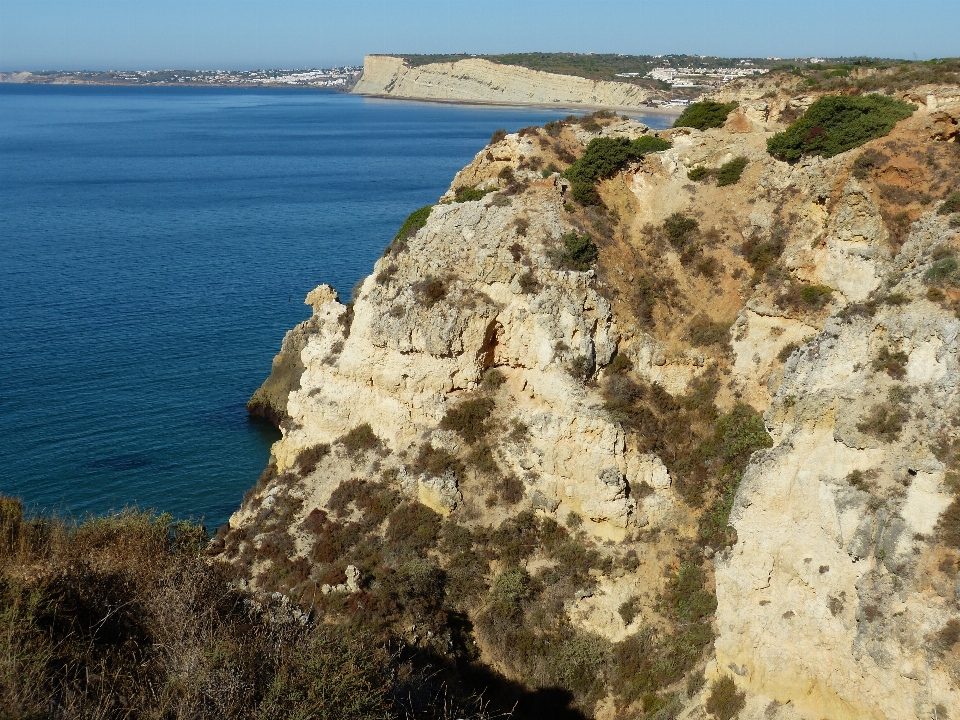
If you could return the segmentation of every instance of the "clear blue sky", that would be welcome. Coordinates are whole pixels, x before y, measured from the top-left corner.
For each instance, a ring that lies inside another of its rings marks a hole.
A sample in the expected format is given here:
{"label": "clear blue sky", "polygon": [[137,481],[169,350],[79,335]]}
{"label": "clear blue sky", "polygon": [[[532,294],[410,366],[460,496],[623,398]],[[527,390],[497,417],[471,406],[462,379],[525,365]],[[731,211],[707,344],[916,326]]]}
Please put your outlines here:
{"label": "clear blue sky", "polygon": [[862,55],[924,59],[960,55],[960,0],[334,0],[0,0],[0,69],[114,69],[312,67],[360,63],[365,52],[455,52],[488,53],[534,51],[615,52],[634,54],[683,53],[736,56],[839,56]]}

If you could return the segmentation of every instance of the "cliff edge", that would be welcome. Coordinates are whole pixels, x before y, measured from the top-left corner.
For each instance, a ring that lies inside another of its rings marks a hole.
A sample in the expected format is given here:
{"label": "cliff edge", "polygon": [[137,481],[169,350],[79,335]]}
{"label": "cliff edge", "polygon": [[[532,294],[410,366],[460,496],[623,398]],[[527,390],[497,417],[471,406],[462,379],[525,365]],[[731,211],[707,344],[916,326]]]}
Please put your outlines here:
{"label": "cliff edge", "polygon": [[628,83],[601,81],[543,72],[517,66],[501,65],[484,59],[472,58],[450,63],[434,63],[411,68],[402,58],[383,55],[366,55],[363,73],[352,93],[410,99],[501,104],[524,104],[620,108],[627,109],[641,108],[652,95],[648,90]]}
{"label": "cliff edge", "polygon": [[[284,416],[270,466],[213,547],[263,591],[283,593],[328,620],[389,628],[407,647],[446,658],[458,667],[475,662],[530,691],[562,687],[570,705],[589,717],[727,718],[941,718],[960,705],[960,101],[957,85],[930,85],[854,101],[900,113],[870,139],[785,162],[767,141],[810,114],[823,118],[799,142],[843,137],[826,109],[854,102],[833,95],[796,93],[794,78],[782,76],[736,87],[736,103],[699,109],[723,114],[711,127],[656,131],[605,112],[494,138],[456,178],[437,204],[414,212],[348,303],[324,285],[307,296],[314,315],[286,338],[268,393]],[[393,58],[375,58],[367,78],[410,77]]]}

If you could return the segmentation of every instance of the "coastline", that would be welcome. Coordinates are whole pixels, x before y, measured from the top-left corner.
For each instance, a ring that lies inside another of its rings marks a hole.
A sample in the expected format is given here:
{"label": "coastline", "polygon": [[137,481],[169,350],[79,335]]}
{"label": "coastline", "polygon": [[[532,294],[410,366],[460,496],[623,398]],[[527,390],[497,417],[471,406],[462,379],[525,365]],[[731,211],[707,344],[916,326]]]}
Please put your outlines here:
{"label": "coastline", "polygon": [[0,80],[0,86],[88,87],[102,88],[107,87],[152,89],[159,88],[207,88],[244,90],[265,89],[277,89],[315,91],[322,91],[338,94],[388,101],[502,108],[531,108],[554,109],[575,113],[585,111],[610,110],[629,115],[654,115],[675,118],[682,114],[683,108],[644,107],[585,104],[576,105],[557,103],[511,103],[474,100],[401,97],[385,94],[355,93],[348,89],[337,87],[308,86],[279,83],[248,84],[180,83],[152,83],[148,84],[113,82],[51,82],[47,83]]}
{"label": "coastline", "polygon": [[660,107],[649,107],[582,104],[574,105],[558,103],[505,103],[476,100],[425,98],[401,97],[385,94],[363,93],[355,93],[348,91],[342,91],[348,94],[356,95],[363,97],[394,101],[418,102],[444,104],[512,108],[520,107],[568,110],[572,112],[583,110],[591,111],[598,110],[611,110],[623,113],[629,113],[651,115],[661,115],[669,117],[677,117],[683,112],[683,108],[667,109]]}

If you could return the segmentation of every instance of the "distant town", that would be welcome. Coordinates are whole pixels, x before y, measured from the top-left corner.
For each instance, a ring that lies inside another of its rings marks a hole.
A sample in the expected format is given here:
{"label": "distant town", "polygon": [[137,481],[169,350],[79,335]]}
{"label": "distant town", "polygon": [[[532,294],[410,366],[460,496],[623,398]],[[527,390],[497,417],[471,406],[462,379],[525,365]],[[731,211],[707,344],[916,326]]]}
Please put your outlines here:
{"label": "distant town", "polygon": [[63,71],[0,73],[0,82],[40,84],[126,85],[163,86],[177,85],[196,86],[239,86],[300,87],[350,89],[362,71],[362,66],[343,66],[323,69],[278,69],[245,71],[225,70],[168,70],[146,71]]}

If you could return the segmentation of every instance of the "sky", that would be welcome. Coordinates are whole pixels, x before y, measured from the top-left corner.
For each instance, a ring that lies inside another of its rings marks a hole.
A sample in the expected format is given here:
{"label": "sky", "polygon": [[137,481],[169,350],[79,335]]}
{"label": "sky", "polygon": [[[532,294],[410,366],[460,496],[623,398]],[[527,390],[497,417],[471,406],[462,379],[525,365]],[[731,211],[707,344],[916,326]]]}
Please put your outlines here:
{"label": "sky", "polygon": [[0,70],[157,69],[241,69],[325,67],[361,63],[364,53],[394,53],[613,52],[629,54],[683,53],[747,57],[865,56],[925,59],[960,55],[960,0],[295,0],[0,0]]}

